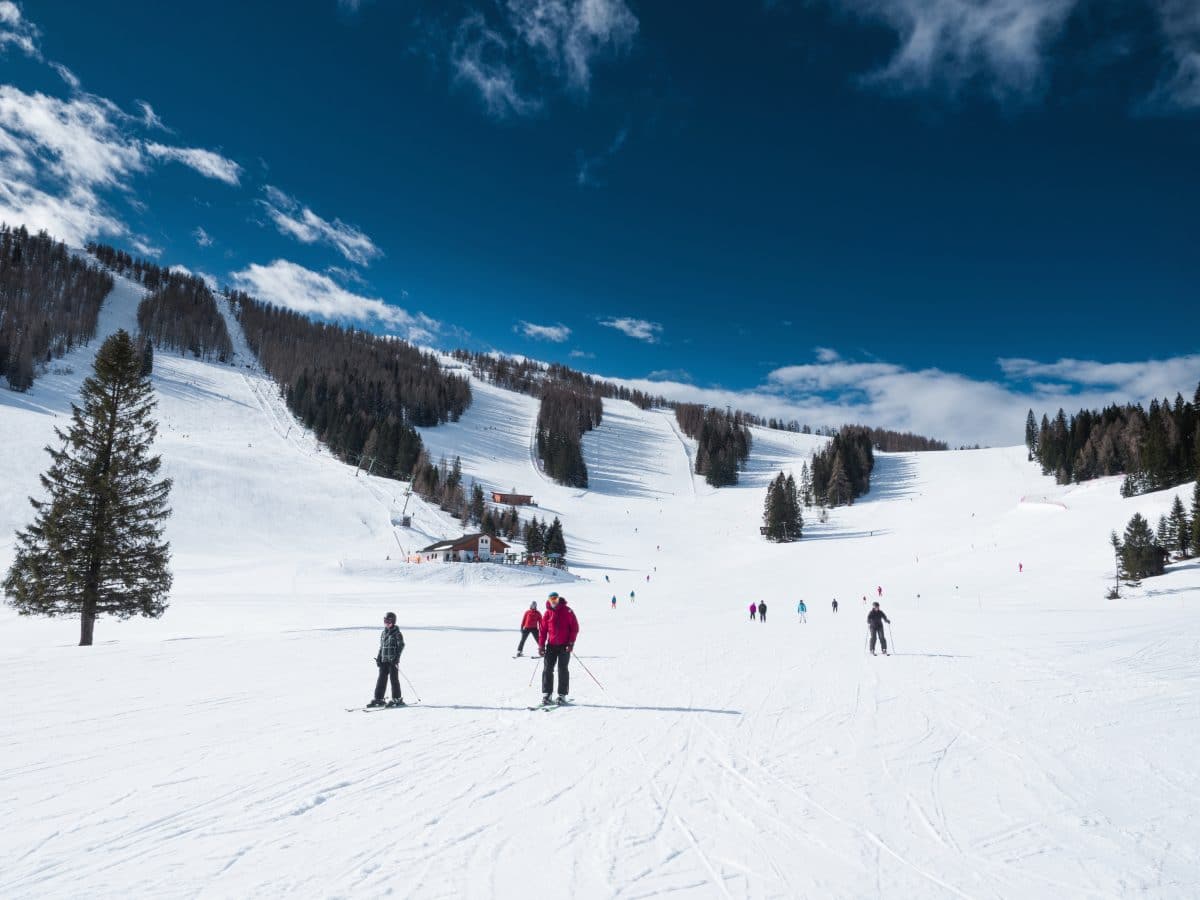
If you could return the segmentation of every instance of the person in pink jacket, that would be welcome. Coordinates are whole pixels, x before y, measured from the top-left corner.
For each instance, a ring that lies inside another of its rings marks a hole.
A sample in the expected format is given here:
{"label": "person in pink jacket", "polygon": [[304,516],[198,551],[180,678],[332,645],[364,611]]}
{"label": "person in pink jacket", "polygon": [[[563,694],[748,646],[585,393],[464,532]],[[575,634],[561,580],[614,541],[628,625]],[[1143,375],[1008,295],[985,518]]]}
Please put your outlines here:
{"label": "person in pink jacket", "polygon": [[749,607],[750,618],[752,622],[755,618],[757,613],[757,603],[751,602]]}
{"label": "person in pink jacket", "polygon": [[554,671],[557,666],[558,680],[558,692],[557,703],[566,704],[569,687],[569,675],[568,664],[579,629],[577,618],[566,602],[557,592],[551,592],[547,600],[548,609],[541,619],[539,634],[539,651],[545,657],[542,681],[543,696],[542,705],[550,705],[554,686]]}

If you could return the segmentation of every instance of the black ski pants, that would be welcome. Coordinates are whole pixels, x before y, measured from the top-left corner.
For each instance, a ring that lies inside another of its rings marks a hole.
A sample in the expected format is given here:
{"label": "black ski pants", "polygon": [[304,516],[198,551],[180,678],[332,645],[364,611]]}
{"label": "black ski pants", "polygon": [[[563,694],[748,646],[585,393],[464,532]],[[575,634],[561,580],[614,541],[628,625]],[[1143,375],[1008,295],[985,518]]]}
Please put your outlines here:
{"label": "black ski pants", "polygon": [[545,646],[544,667],[542,681],[543,694],[547,695],[553,693],[554,681],[554,670],[557,665],[558,677],[558,694],[566,696],[569,692],[569,675],[568,666],[570,655],[566,645],[549,645]]}
{"label": "black ski pants", "polygon": [[375,690],[374,699],[383,700],[387,685],[390,677],[391,696],[395,700],[402,699],[398,673],[398,663],[381,663],[379,665],[379,673]]}
{"label": "black ski pants", "polygon": [[523,648],[526,641],[529,637],[533,637],[536,644],[538,635],[538,628],[528,628],[522,630],[521,638],[518,647],[518,654],[523,653]]}
{"label": "black ski pants", "polygon": [[870,649],[874,653],[876,645],[876,639],[878,638],[884,652],[887,652],[887,643],[882,624],[880,627],[870,627]]}

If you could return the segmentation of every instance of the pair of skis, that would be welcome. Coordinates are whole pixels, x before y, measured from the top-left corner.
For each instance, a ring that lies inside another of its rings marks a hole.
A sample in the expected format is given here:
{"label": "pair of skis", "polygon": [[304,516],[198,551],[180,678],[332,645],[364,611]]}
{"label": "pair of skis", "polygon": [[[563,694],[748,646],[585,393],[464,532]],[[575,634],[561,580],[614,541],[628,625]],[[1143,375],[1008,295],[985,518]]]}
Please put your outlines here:
{"label": "pair of skis", "polygon": [[355,712],[359,711],[366,712],[374,712],[383,710],[403,708],[410,704],[404,703],[388,703],[380,705],[345,708],[347,712]]}

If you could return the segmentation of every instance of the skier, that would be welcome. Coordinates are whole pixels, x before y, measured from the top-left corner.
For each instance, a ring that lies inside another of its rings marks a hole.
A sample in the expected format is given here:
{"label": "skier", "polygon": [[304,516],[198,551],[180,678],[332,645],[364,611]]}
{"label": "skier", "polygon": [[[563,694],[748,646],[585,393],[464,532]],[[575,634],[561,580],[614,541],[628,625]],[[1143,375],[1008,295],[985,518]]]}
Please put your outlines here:
{"label": "skier", "polygon": [[1019,562],[1018,568],[1019,572],[1019,574],[1023,573],[1023,563]]}
{"label": "skier", "polygon": [[890,620],[881,610],[879,602],[876,601],[867,616],[867,620],[870,631],[870,648],[872,655],[876,655],[875,645],[877,637],[882,647],[883,655],[889,655],[883,628],[884,621],[890,624]]}
{"label": "skier", "polygon": [[568,663],[579,629],[577,618],[566,602],[557,592],[551,592],[548,598],[549,609],[542,619],[539,632],[539,650],[545,658],[542,682],[543,695],[542,705],[550,705],[554,684],[554,671],[556,666],[558,673],[558,704],[566,704],[569,687]]}
{"label": "skier", "polygon": [[757,609],[759,617],[759,621],[765,622],[765,618],[767,610],[767,606],[765,601],[759,601],[757,605]]}
{"label": "skier", "polygon": [[631,603],[635,602],[635,593],[632,589],[629,596]]}
{"label": "skier", "polygon": [[521,623],[521,636],[516,657],[523,657],[523,647],[527,639],[532,636],[536,643],[538,636],[538,631],[542,616],[537,607],[536,601],[530,603],[529,609],[525,611]]}
{"label": "skier", "polygon": [[[368,703],[368,707],[375,707],[387,705],[396,706],[404,706],[398,676],[398,662],[405,645],[402,634],[396,625],[396,614],[388,611],[384,618],[385,627],[381,633],[379,649],[376,660],[379,671],[373,699]],[[383,698],[390,679],[392,701],[386,705]]]}
{"label": "skier", "polygon": [[878,585],[877,589],[877,593],[878,597],[882,598],[882,587]]}
{"label": "skier", "polygon": [[611,608],[615,610],[617,602],[617,598],[614,594],[611,599]]}
{"label": "skier", "polygon": [[650,576],[648,573],[646,576],[646,581],[648,584],[650,580]]}
{"label": "skier", "polygon": [[755,619],[757,612],[757,605],[755,602],[751,602],[749,607],[750,617],[751,622]]}
{"label": "skier", "polygon": [[608,575],[606,573],[605,578],[606,583],[609,583],[610,580]]}
{"label": "skier", "polygon": [[800,623],[806,623],[807,606],[803,600],[800,600],[797,606],[797,611]]}
{"label": "skier", "polygon": [[832,601],[832,612],[836,614],[838,610],[838,602],[835,597]]}

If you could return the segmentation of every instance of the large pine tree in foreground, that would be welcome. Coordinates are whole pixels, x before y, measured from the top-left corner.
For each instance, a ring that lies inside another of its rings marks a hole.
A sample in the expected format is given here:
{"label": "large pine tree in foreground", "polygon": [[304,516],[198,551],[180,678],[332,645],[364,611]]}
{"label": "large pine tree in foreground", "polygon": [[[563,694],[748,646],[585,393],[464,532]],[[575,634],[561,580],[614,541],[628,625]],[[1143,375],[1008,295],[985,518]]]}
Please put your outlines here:
{"label": "large pine tree in foreground", "polygon": [[48,498],[30,501],[36,512],[34,523],[17,534],[17,555],[2,585],[10,603],[21,615],[81,615],[81,646],[92,645],[95,620],[101,613],[126,618],[136,615],[161,617],[172,580],[168,569],[169,545],[162,540],[162,525],[170,512],[166,505],[171,483],[169,479],[155,481],[161,459],[150,452],[157,428],[152,416],[155,403],[151,381],[141,375],[142,353],[123,329],[106,340],[95,357],[94,374],[85,380],[81,391],[82,407],[72,405],[72,424],[66,433],[56,429],[62,449],[46,448],[53,462],[41,479]]}

